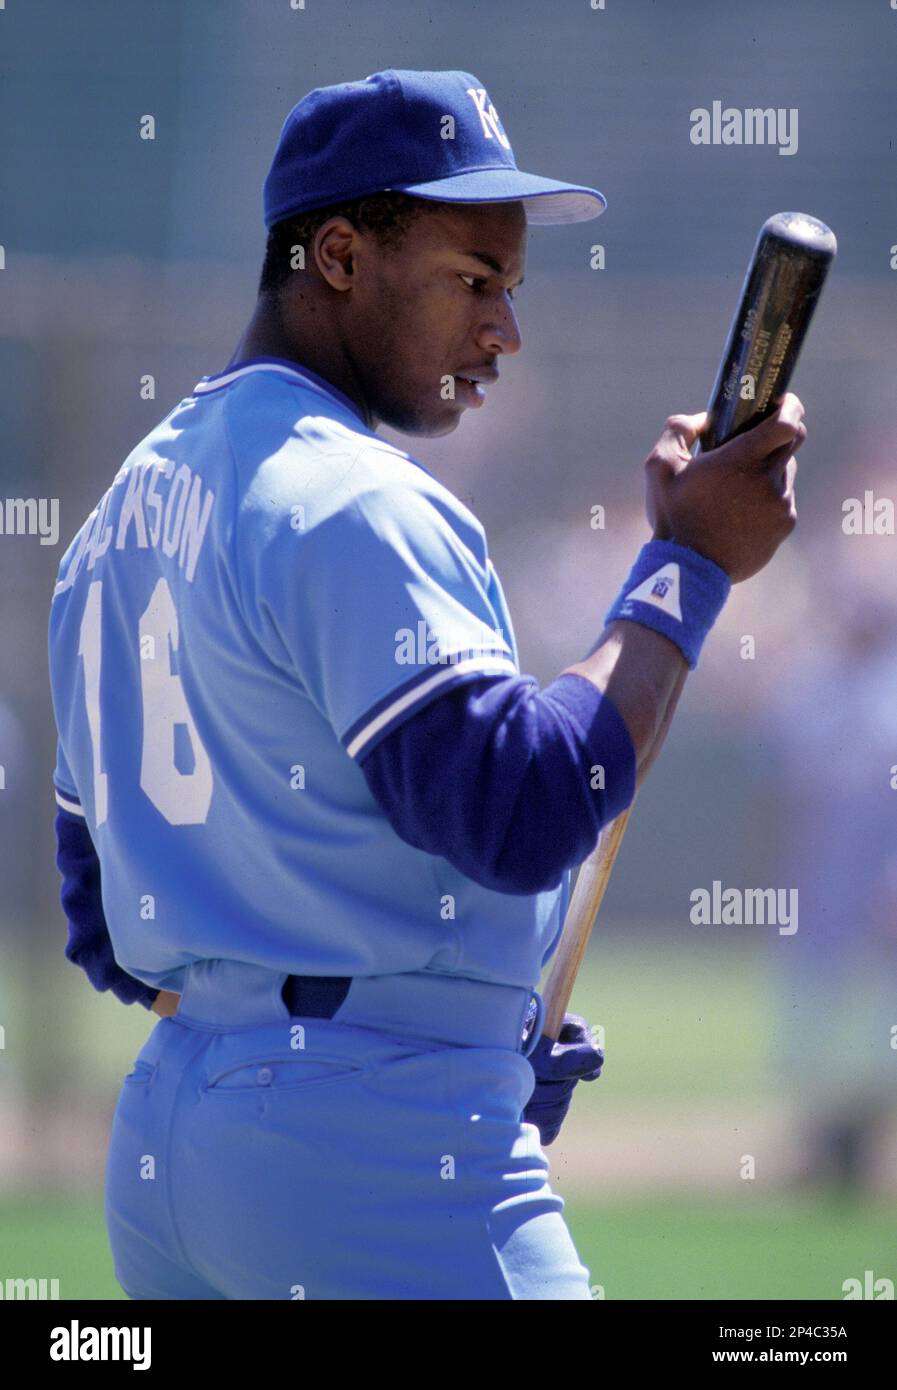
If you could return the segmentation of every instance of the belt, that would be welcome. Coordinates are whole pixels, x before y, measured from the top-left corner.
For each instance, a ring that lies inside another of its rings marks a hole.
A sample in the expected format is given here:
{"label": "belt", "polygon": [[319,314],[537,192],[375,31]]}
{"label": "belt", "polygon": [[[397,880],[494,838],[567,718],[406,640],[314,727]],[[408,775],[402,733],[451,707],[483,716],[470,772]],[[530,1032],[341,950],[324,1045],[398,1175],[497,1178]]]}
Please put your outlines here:
{"label": "belt", "polygon": [[288,975],[281,991],[281,996],[291,1016],[330,1019],[344,1001],[352,982],[352,977],[321,977]]}
{"label": "belt", "polygon": [[180,1022],[224,1030],[272,1024],[289,1017],[327,1019],[334,1022],[442,1044],[508,1048],[529,1055],[542,1033],[542,997],[531,989],[427,971],[377,976],[317,977],[290,975],[243,962],[205,959],[187,967],[177,1017]]}

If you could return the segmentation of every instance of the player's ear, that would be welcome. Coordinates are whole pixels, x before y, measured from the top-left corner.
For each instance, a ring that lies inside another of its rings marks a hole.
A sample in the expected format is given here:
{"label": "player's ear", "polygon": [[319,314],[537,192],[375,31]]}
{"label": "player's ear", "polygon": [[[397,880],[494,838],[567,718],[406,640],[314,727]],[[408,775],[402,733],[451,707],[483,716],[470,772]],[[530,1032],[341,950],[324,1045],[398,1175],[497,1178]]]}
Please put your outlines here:
{"label": "player's ear", "polygon": [[357,246],[358,232],[344,216],[336,216],[323,223],[316,233],[313,244],[313,254],[315,263],[324,280],[336,291],[350,290],[354,282],[355,262],[354,258]]}

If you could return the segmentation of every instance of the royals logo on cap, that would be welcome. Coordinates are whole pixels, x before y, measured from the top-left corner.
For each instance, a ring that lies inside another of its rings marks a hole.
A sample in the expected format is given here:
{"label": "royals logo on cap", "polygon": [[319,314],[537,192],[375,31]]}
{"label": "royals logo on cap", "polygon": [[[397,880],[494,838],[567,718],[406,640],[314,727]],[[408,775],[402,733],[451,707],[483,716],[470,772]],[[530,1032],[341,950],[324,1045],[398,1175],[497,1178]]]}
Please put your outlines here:
{"label": "royals logo on cap", "polygon": [[510,151],[511,145],[504,131],[495,106],[488,98],[486,90],[481,87],[469,87],[466,92],[474,104],[481,121],[484,136],[488,139],[497,139],[504,149]]}

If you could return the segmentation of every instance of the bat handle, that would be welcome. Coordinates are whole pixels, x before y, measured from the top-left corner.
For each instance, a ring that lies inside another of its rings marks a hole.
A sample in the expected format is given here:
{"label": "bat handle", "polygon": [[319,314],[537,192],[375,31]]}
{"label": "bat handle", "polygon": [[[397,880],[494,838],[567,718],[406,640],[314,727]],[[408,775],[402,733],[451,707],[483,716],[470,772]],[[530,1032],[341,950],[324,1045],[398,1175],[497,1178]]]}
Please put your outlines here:
{"label": "bat handle", "polygon": [[633,807],[633,803],[602,830],[595,850],[581,866],[569,907],[549,978],[543,996],[545,1011],[543,1034],[553,1040],[557,1040],[593,925],[599,911]]}

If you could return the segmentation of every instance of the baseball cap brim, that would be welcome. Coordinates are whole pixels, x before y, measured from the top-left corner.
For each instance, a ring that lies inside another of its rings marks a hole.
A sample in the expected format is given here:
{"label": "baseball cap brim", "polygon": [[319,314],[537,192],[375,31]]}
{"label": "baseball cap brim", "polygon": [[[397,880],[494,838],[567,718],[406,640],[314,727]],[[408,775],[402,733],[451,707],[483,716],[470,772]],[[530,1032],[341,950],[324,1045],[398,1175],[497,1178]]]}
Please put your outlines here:
{"label": "baseball cap brim", "polygon": [[422,198],[453,203],[484,203],[510,201],[523,201],[528,223],[540,225],[568,224],[594,219],[605,211],[607,202],[603,194],[588,187],[573,185],[507,168],[495,167],[450,176],[444,179],[414,184],[392,185],[395,191]]}

